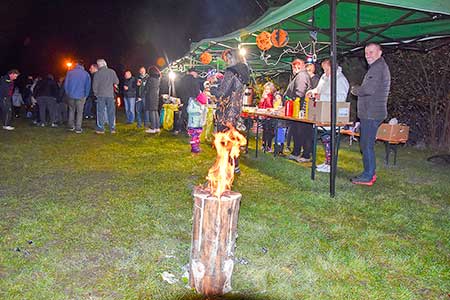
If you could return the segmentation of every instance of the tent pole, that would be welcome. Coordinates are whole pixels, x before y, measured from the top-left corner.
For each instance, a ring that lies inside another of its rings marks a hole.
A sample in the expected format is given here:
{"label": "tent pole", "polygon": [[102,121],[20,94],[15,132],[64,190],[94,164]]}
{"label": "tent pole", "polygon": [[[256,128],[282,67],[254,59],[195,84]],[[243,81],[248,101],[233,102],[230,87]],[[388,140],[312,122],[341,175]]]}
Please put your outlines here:
{"label": "tent pole", "polygon": [[336,129],[336,91],[337,51],[337,47],[336,42],[337,42],[336,19],[336,12],[337,0],[330,0],[330,19],[331,41],[330,54],[331,62],[331,146],[331,161],[330,184],[330,197],[335,197],[335,185],[337,164]]}

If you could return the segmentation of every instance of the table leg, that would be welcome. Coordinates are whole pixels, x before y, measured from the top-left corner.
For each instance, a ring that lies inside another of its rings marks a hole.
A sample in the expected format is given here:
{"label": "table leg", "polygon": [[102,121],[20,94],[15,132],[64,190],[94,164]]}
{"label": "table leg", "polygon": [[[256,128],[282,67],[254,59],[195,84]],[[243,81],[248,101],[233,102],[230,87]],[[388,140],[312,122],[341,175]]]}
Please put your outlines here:
{"label": "table leg", "polygon": [[399,144],[393,144],[392,147],[394,154],[394,161],[393,165],[396,166],[397,155],[398,145]]}
{"label": "table leg", "polygon": [[245,153],[248,153],[249,141],[250,135],[250,131],[252,123],[253,123],[251,118],[249,117],[245,120],[247,120],[247,126],[246,135],[247,141],[245,149]]}
{"label": "table leg", "polygon": [[317,143],[317,134],[318,130],[316,125],[313,125],[313,141],[312,158],[311,175],[311,179],[314,180],[315,178],[316,165]]}
{"label": "table leg", "polygon": [[337,136],[336,153],[335,158],[336,156],[335,163],[335,170],[337,170],[338,159],[338,155],[340,146],[340,136],[341,138],[340,132],[341,128],[339,127],[338,126]]}
{"label": "table leg", "polygon": [[258,156],[258,152],[259,144],[258,146],[259,140],[259,117],[256,117],[256,142],[255,155],[256,159]]}
{"label": "table leg", "polygon": [[274,141],[274,156],[275,158],[278,154],[279,149],[278,148],[278,120],[276,119],[274,119],[275,123],[275,127],[274,132],[275,132]]}
{"label": "table leg", "polygon": [[385,142],[385,166],[389,166],[389,162],[390,150],[390,146],[389,142]]}

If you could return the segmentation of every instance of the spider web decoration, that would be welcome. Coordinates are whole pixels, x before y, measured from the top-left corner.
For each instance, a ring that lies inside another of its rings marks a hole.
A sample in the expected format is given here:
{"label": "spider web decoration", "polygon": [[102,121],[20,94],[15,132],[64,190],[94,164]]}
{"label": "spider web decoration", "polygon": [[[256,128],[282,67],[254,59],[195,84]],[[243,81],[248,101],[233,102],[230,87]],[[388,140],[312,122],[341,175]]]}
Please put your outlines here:
{"label": "spider web decoration", "polygon": [[317,50],[316,45],[320,44],[317,40],[317,32],[311,31],[310,33],[311,41],[308,45],[304,46],[300,40],[294,47],[290,46],[286,46],[285,48],[274,62],[269,60],[273,57],[265,51],[261,51],[260,59],[264,61],[266,65],[275,66],[280,62],[283,57],[288,54],[296,54],[301,53],[308,57],[312,57],[313,62],[317,61],[317,53],[324,48]]}

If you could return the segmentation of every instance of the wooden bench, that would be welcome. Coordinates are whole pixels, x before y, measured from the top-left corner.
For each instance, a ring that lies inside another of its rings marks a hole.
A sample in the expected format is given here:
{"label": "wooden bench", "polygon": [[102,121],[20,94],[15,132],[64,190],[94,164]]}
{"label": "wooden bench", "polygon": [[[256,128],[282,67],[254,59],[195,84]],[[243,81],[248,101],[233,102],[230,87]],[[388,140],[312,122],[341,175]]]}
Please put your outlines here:
{"label": "wooden bench", "polygon": [[[377,136],[377,141],[381,141],[384,142],[385,146],[385,165],[388,166],[389,164],[390,153],[393,152],[394,156],[393,166],[394,165],[395,167],[397,159],[398,145],[407,143],[407,139],[403,139],[393,138],[389,139],[382,137]],[[351,137],[358,137],[361,135],[360,134],[351,130],[341,130],[340,133]]]}

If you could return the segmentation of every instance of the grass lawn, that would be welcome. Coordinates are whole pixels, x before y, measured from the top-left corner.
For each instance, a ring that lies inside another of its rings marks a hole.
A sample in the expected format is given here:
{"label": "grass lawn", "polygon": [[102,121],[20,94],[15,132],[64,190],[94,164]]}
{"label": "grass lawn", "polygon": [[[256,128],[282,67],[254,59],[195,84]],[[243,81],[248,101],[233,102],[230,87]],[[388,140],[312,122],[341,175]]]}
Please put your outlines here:
{"label": "grass lawn", "polygon": [[[207,144],[202,145],[204,151],[198,156],[191,156],[187,136],[174,136],[167,132],[151,136],[128,125],[119,125],[117,135],[96,136],[91,128],[79,135],[58,129],[31,127],[22,121],[13,132],[0,130],[0,299],[200,299],[182,280],[183,268],[189,261],[193,200],[191,194],[193,187],[203,183],[216,154]],[[235,182],[233,189],[243,194],[239,219],[236,257],[249,264],[236,263],[232,281],[233,291],[226,299],[447,299],[450,290],[450,168],[425,161],[431,153],[410,148],[400,148],[397,168],[382,168],[383,145],[377,145],[379,179],[373,187],[353,186],[348,179],[362,169],[361,158],[356,145],[349,148],[344,141],[340,154],[336,198],[330,199],[328,191],[328,176],[320,173],[315,181],[310,180],[310,169],[285,159],[263,154],[256,160],[253,150],[242,158],[242,174]],[[174,274],[179,281],[174,284],[165,283],[160,275],[165,271]],[[319,163],[324,156],[319,150]],[[90,120],[85,127],[94,127]]]}

